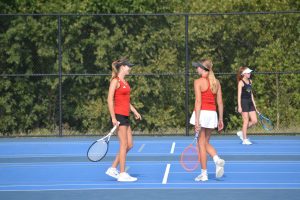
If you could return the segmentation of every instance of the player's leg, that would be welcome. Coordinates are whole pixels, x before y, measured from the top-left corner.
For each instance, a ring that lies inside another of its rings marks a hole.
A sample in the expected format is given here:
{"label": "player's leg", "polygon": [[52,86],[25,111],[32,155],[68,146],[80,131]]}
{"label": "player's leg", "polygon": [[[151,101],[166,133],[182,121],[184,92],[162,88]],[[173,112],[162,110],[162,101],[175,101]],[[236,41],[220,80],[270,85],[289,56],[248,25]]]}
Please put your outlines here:
{"label": "player's leg", "polygon": [[[120,173],[118,179],[118,181],[125,182],[132,182],[137,180],[137,178],[131,176],[126,172],[125,171],[126,156],[128,151],[132,148],[133,144],[132,137],[132,132],[130,126],[126,126],[125,134],[124,135],[122,139],[124,140],[124,144],[122,145],[120,141]],[[121,151],[122,148],[122,153]],[[123,155],[124,157],[121,156]],[[124,156],[123,154],[124,152]],[[124,162],[123,160],[124,158]]]}
{"label": "player's leg", "polygon": [[206,142],[205,140],[206,149],[207,153],[212,157],[217,154],[216,150],[215,149],[209,142],[211,135],[211,133],[213,129],[209,129],[207,128],[205,132],[205,136]]}
{"label": "player's leg", "polygon": [[242,130],[243,134],[243,142],[242,144],[246,145],[250,145],[252,144],[248,137],[247,138],[247,134],[249,123],[249,112],[242,112],[243,124]]}
{"label": "player's leg", "polygon": [[125,172],[125,169],[126,157],[128,145],[127,136],[127,132],[128,126],[120,126],[119,129],[118,133],[119,143],[119,156],[120,172]]}
{"label": "player's leg", "polygon": [[195,180],[196,181],[206,181],[208,180],[207,165],[207,160],[206,143],[206,136],[205,132],[206,128],[201,128],[200,132],[199,133],[198,142],[198,146],[200,155],[201,173],[201,174],[196,177]]}
{"label": "player's leg", "polygon": [[249,122],[248,127],[250,127],[256,124],[257,124],[257,118],[256,111],[252,111],[250,112],[249,113]]}
{"label": "player's leg", "polygon": [[242,113],[241,113],[243,121],[242,128],[242,130],[237,132],[237,134],[243,142],[247,139],[247,129],[249,125],[249,114],[251,103],[252,103],[252,107],[254,107],[253,103],[252,102],[248,99],[243,99],[242,97],[241,101]]}
{"label": "player's leg", "polygon": [[216,166],[216,177],[219,178],[223,176],[224,174],[224,169],[225,161],[218,156],[217,153],[216,149],[212,146],[209,142],[213,129],[206,129],[206,148],[207,152],[213,159]]}
{"label": "player's leg", "polygon": [[[133,142],[132,131],[130,127],[127,130],[127,152],[131,150],[130,149],[133,147]],[[113,168],[117,168],[117,167],[119,163],[120,159],[119,152],[116,156],[116,157],[112,165]]]}
{"label": "player's leg", "polygon": [[206,170],[207,168],[207,157],[206,153],[207,155],[206,146],[206,136],[205,131],[206,133],[206,128],[201,128],[199,135],[198,141],[198,145],[200,153],[200,158],[201,168]]}
{"label": "player's leg", "polygon": [[243,126],[242,124],[243,139],[247,139],[247,132],[249,121],[249,112],[242,112]]}
{"label": "player's leg", "polygon": [[129,126],[127,130],[127,152],[130,151],[130,150],[133,146],[133,141],[132,130],[130,126]]}
{"label": "player's leg", "polygon": [[118,154],[116,156],[111,167],[106,171],[106,174],[117,179],[119,178],[119,176],[120,172],[117,169],[117,167],[120,163],[120,170],[121,172],[125,172],[125,167],[127,148],[128,144],[127,139],[127,132],[128,126],[122,125],[121,124],[118,128],[117,132],[119,141],[119,145],[120,145]]}

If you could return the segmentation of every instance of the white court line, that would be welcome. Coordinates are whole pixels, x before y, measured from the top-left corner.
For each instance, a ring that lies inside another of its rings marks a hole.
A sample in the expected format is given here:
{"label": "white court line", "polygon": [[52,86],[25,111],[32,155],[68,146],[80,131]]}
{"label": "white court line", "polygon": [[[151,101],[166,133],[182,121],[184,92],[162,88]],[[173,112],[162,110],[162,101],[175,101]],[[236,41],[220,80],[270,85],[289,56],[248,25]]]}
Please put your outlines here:
{"label": "white court line", "polygon": [[[12,167],[22,167],[53,166],[102,166],[106,166],[111,164],[111,161],[104,161],[100,163],[88,162],[41,162],[25,163],[21,162],[15,163],[0,163],[0,170],[1,168]],[[300,161],[249,161],[245,160],[247,161],[226,161],[227,164],[234,165],[275,165],[300,165]],[[139,165],[137,166],[144,165],[162,165],[162,163],[165,163],[169,161],[133,161],[129,163],[131,164],[129,165]],[[173,161],[171,162],[175,165],[180,165],[180,161]],[[208,164],[214,164],[214,162],[212,161],[208,161]]]}
{"label": "white court line", "polygon": [[80,156],[82,157],[86,157],[86,155],[84,154],[58,154],[60,153],[54,154],[40,154],[36,153],[38,154],[21,154],[11,155],[13,154],[0,155],[0,158],[28,158],[29,156],[29,158],[33,157],[31,158],[44,157],[50,158],[63,157],[76,157]]}
{"label": "white court line", "polygon": [[176,143],[174,142],[173,141],[170,153],[171,154],[175,153],[174,152]]}
{"label": "white court line", "polygon": [[170,168],[170,164],[167,164],[163,179],[162,184],[166,184],[167,182],[168,177]]}
{"label": "white court line", "polygon": [[138,152],[142,152],[142,151],[145,146],[145,144],[142,144],[138,150]]}
{"label": "white court line", "polygon": [[[86,157],[86,155],[80,154],[27,154],[7,155],[1,155],[0,153],[0,157],[1,159],[10,158],[38,158],[42,157],[47,158],[52,158],[71,157]],[[229,152],[224,151],[223,154],[224,155],[229,155],[233,156],[240,155],[254,155],[252,156],[259,155],[288,155],[286,156],[293,155],[300,155],[300,152],[272,152],[268,151],[248,152],[233,152],[229,151]],[[144,152],[142,155],[145,156],[157,156],[170,155],[167,153],[148,153]],[[129,156],[140,156],[141,154],[141,153],[129,153]],[[107,154],[110,155],[115,155],[115,152],[111,152]],[[180,149],[184,149],[182,148],[177,148]]]}
{"label": "white court line", "polygon": [[[153,189],[151,188],[131,187],[122,187],[116,188],[116,184],[112,184],[50,184],[44,185],[46,184],[22,185],[0,185],[0,192],[5,191],[37,191],[58,190],[74,190],[97,189]],[[248,188],[237,187],[239,188],[225,188],[231,185],[258,185],[261,187],[259,188],[250,188],[253,189],[296,189],[294,188],[286,188],[266,187],[264,188],[260,186],[265,185],[299,185],[300,183],[300,182],[294,183],[288,183],[282,182],[275,183],[271,182],[257,183],[258,182],[250,183],[244,183],[238,182],[230,183],[226,183],[222,182],[222,187],[218,188],[212,188],[210,189],[247,189]],[[76,189],[70,188],[57,188],[29,189],[14,189],[12,188],[23,187],[29,188],[34,187],[65,187],[68,186],[70,187],[75,186],[84,186],[95,187],[93,188],[79,188],[81,189],[75,188]],[[185,182],[169,183],[170,187],[177,185],[188,185],[192,186],[200,184],[194,181],[192,182]],[[158,183],[133,183],[129,185],[140,185],[149,186],[153,185],[156,186],[152,188],[162,189],[162,188],[159,187]],[[219,182],[215,183],[207,183],[206,181],[205,185],[215,186],[216,185],[220,185],[220,183]],[[184,188],[187,189],[209,189],[211,188],[210,187],[205,187],[201,188]],[[9,187],[12,189],[3,189],[1,188],[6,188]],[[112,186],[110,187],[100,187],[102,186]],[[179,188],[172,188],[175,189],[181,189]]]}
{"label": "white court line", "polygon": [[[242,172],[237,172],[231,171],[233,172],[227,172],[226,170],[226,174],[300,174],[300,172],[285,172],[281,171],[267,172],[262,171],[260,172],[246,172],[248,171]],[[174,171],[173,169],[173,171],[169,173],[174,174],[185,174],[189,173],[198,174],[200,173],[198,171],[194,172],[190,172]]]}
{"label": "white court line", "polygon": [[[4,188],[8,187],[12,188],[19,187],[52,187],[71,186],[112,186],[116,189],[120,189],[116,187],[116,183],[101,183],[97,184],[93,183],[88,183],[68,184],[60,183],[58,184],[31,184],[23,185],[25,184],[9,185],[0,185],[0,188]],[[227,183],[223,182],[222,183],[218,182],[206,182],[205,185],[218,185],[222,186],[231,185],[270,185],[281,185],[279,184],[286,185],[296,185],[300,184],[300,182],[291,183],[281,182],[275,182],[277,183],[271,182],[252,182],[248,183],[236,182]],[[168,183],[171,185],[181,185],[179,184],[185,185],[183,184],[190,185],[199,185],[199,183],[193,180],[190,182],[184,182]],[[161,184],[157,182],[147,183],[136,182],[134,183],[129,184],[132,185],[159,185]],[[132,189],[129,185],[130,188],[127,189]],[[244,189],[242,188],[237,188],[240,189]],[[106,189],[105,187],[102,189]],[[141,188],[144,189],[146,188]]]}
{"label": "white court line", "polygon": [[[87,191],[94,190],[92,191],[99,190],[116,190],[115,186],[111,188],[90,188],[72,189],[41,189],[27,190],[23,189],[17,190],[0,190],[0,192],[34,192],[53,191]],[[246,190],[273,190],[277,189],[284,190],[300,190],[297,188],[271,188],[265,187],[263,188],[224,188],[223,189],[230,190],[241,190],[239,189]],[[117,188],[117,190],[154,190],[152,189],[159,190],[165,190],[165,188],[156,187],[148,188],[143,188],[133,187],[129,188],[121,187],[122,188]],[[223,188],[216,188],[211,187],[199,188],[200,187],[193,188],[189,188],[180,187],[176,188],[168,188],[171,189],[175,189],[194,190],[205,190],[209,189],[214,190],[218,190]]]}

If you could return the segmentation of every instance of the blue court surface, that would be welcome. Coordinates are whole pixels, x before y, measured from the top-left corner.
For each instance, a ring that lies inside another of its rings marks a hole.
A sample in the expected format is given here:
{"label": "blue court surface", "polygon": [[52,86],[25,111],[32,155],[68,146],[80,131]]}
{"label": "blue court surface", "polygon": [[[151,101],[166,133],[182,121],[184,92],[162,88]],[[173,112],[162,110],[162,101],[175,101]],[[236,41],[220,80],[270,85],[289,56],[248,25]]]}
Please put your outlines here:
{"label": "blue court surface", "polygon": [[226,161],[224,178],[215,179],[215,165],[210,157],[208,161],[209,180],[205,182],[195,182],[194,178],[200,173],[200,168],[192,172],[186,172],[181,166],[179,162],[180,155],[184,148],[192,142],[193,137],[147,137],[135,136],[134,141],[134,148],[129,152],[126,170],[132,175],[138,178],[138,182],[128,183],[120,183],[105,174],[106,169],[110,166],[118,149],[118,142],[116,138],[112,138],[108,154],[105,159],[99,162],[90,162],[86,157],[86,153],[89,146],[97,137],[80,138],[0,138],[0,199],[27,199],[34,200],[41,199],[45,200],[60,199],[84,200],[97,199],[101,200],[108,199],[158,199],[224,199],[300,199],[300,136],[254,136],[250,138],[254,145],[248,146],[242,145],[238,137],[230,136],[212,136],[211,141],[220,156]]}

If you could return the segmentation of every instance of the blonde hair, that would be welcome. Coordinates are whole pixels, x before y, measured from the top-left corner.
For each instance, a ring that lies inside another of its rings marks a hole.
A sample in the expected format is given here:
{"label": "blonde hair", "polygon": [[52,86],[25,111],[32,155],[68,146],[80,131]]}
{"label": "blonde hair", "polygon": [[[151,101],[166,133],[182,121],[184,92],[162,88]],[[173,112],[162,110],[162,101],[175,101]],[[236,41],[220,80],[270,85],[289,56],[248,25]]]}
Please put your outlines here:
{"label": "blonde hair", "polygon": [[128,60],[125,58],[121,58],[117,60],[112,62],[112,75],[110,81],[111,81],[117,77],[118,77],[118,75],[120,71],[121,63],[125,62],[126,61]]}
{"label": "blonde hair", "polygon": [[243,77],[242,72],[246,69],[248,68],[244,66],[242,66],[238,69],[237,74],[237,83],[239,83],[239,81],[243,79]]}
{"label": "blonde hair", "polygon": [[209,59],[203,59],[200,61],[202,65],[204,65],[208,70],[209,68],[208,74],[209,72],[208,77],[210,85],[210,88],[213,94],[216,94],[218,89],[218,81],[215,77],[214,73],[212,69],[213,65],[212,61]]}

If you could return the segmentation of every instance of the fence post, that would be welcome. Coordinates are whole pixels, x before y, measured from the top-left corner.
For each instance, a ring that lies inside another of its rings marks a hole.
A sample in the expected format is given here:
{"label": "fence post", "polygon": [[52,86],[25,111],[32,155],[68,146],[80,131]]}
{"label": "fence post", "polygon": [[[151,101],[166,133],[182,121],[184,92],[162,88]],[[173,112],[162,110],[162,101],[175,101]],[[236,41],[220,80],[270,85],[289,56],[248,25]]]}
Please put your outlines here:
{"label": "fence post", "polygon": [[59,136],[62,136],[62,57],[61,40],[61,15],[58,15],[58,59],[59,77],[59,110]]}
{"label": "fence post", "polygon": [[190,135],[189,134],[189,98],[189,57],[188,40],[188,21],[189,17],[187,13],[185,16],[185,88],[186,92],[185,99],[185,112],[186,124],[185,122],[186,130],[186,136]]}
{"label": "fence post", "polygon": [[279,130],[280,121],[279,106],[279,76],[277,72],[276,74],[276,122],[277,120],[276,125],[276,129]]}

